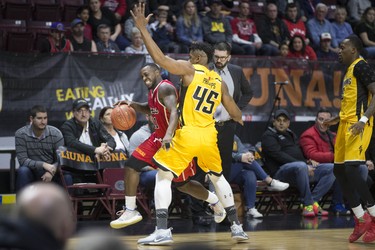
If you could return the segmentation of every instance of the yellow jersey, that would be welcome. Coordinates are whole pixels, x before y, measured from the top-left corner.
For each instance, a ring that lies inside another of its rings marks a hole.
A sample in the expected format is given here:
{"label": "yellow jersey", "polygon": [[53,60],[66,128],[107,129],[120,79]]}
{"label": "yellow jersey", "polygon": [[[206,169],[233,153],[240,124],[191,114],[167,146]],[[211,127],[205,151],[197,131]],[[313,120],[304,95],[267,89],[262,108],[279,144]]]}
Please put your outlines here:
{"label": "yellow jersey", "polygon": [[343,88],[341,105],[340,114],[340,119],[344,121],[357,122],[361,117],[367,109],[369,104],[371,100],[371,94],[368,90],[366,86],[375,81],[375,75],[373,70],[363,58],[358,58],[349,66],[344,77],[342,89]]}
{"label": "yellow jersey", "polygon": [[179,108],[180,112],[181,125],[184,126],[204,127],[214,126],[215,123],[214,116],[216,109],[221,102],[221,95],[222,97],[221,88],[222,80],[219,74],[212,70],[207,69],[205,66],[194,64],[195,72],[193,79],[189,86],[182,88]]}

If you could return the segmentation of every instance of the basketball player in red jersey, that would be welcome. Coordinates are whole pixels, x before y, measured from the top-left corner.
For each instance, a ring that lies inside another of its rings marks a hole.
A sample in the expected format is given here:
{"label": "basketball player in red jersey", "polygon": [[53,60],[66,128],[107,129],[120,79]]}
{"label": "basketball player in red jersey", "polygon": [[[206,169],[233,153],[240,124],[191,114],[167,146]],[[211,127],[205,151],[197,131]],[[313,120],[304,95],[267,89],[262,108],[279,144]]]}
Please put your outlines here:
{"label": "basketball player in red jersey", "polygon": [[[127,167],[125,173],[125,207],[124,212],[118,219],[111,221],[110,226],[116,229],[122,228],[136,223],[142,220],[142,216],[136,209],[136,194],[141,169],[146,166],[151,166],[156,167],[151,159],[160,148],[164,141],[164,145],[168,145],[171,141],[178,124],[178,114],[177,110],[178,94],[176,89],[170,81],[161,79],[160,69],[155,63],[149,63],[141,69],[141,75],[145,84],[149,90],[147,103],[139,103],[127,101],[121,101],[120,104],[125,103],[132,107],[138,112],[149,114],[153,123],[155,129],[151,136],[136,149],[128,160]],[[216,222],[219,223],[225,218],[226,213],[217,196],[206,189],[198,182],[188,179],[193,176],[196,170],[194,162],[191,162],[184,172],[177,178],[174,179],[175,184],[179,190],[192,196],[195,198],[207,201],[211,206],[214,212]]]}

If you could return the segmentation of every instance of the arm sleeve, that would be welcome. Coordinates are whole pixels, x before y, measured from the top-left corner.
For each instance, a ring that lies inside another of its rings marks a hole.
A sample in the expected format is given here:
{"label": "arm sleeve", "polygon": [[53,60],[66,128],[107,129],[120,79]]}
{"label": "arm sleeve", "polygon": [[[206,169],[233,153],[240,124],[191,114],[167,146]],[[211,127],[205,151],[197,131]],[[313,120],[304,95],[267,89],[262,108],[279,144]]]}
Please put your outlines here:
{"label": "arm sleeve", "polygon": [[367,63],[364,61],[360,61],[355,65],[353,74],[360,82],[366,86],[367,86],[372,83],[375,82],[375,72],[373,68]]}
{"label": "arm sleeve", "polygon": [[313,137],[313,135],[307,133],[303,133],[300,138],[300,145],[306,158],[311,159],[320,163],[329,163],[333,162],[334,158],[334,153],[329,151],[323,152],[324,151],[319,151],[319,149],[318,145],[316,141]]}
{"label": "arm sleeve", "polygon": [[20,166],[25,166],[30,168],[31,169],[35,169],[43,167],[43,162],[41,161],[36,161],[29,158],[28,155],[26,141],[24,137],[20,131],[17,131],[15,135],[15,139],[16,155],[19,162]]}

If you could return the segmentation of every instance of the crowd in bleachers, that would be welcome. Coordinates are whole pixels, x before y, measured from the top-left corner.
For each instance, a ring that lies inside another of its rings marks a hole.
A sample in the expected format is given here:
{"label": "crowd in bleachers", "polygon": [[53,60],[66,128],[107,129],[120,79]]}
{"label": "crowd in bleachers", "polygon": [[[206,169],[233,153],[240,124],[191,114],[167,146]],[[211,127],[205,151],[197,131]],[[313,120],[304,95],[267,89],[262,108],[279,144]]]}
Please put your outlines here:
{"label": "crowd in bleachers", "polygon": [[29,52],[34,51],[49,52],[70,51],[143,53],[148,53],[135,29],[130,11],[136,3],[145,2],[146,11],[153,14],[148,26],[153,38],[164,53],[187,53],[189,45],[194,41],[205,41],[213,44],[223,41],[231,43],[233,55],[260,56],[282,56],[282,46],[286,57],[313,60],[336,60],[339,43],[347,36],[354,33],[360,37],[365,47],[364,57],[375,58],[375,9],[371,0],[292,0],[285,1],[273,0],[242,0],[237,1],[215,0],[194,0],[178,1],[156,0],[81,0],[77,1],[67,0],[0,0],[0,32],[2,36],[0,43],[0,49],[18,52]]}

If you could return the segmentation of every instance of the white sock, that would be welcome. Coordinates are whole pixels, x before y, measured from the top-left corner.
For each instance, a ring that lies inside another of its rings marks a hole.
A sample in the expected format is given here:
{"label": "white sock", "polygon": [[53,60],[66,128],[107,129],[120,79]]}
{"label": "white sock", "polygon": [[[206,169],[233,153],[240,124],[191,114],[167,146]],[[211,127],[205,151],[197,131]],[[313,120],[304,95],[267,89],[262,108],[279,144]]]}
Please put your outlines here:
{"label": "white sock", "polygon": [[208,193],[208,197],[205,201],[209,203],[210,204],[214,205],[219,202],[219,200],[217,196],[213,193],[209,191],[208,190],[209,195]]}
{"label": "white sock", "polygon": [[375,205],[371,207],[368,207],[367,209],[369,213],[372,217],[375,217]]}
{"label": "white sock", "polygon": [[132,210],[136,210],[136,196],[125,196],[125,205],[127,209]]}
{"label": "white sock", "polygon": [[352,208],[352,210],[354,214],[356,217],[357,218],[359,219],[360,218],[364,215],[365,211],[363,210],[362,205],[359,205],[359,206]]}
{"label": "white sock", "polygon": [[223,175],[222,175],[219,177],[212,174],[208,176],[211,180],[215,188],[216,194],[219,199],[225,208],[227,208],[233,206],[234,206],[234,200],[232,190],[229,184]]}

